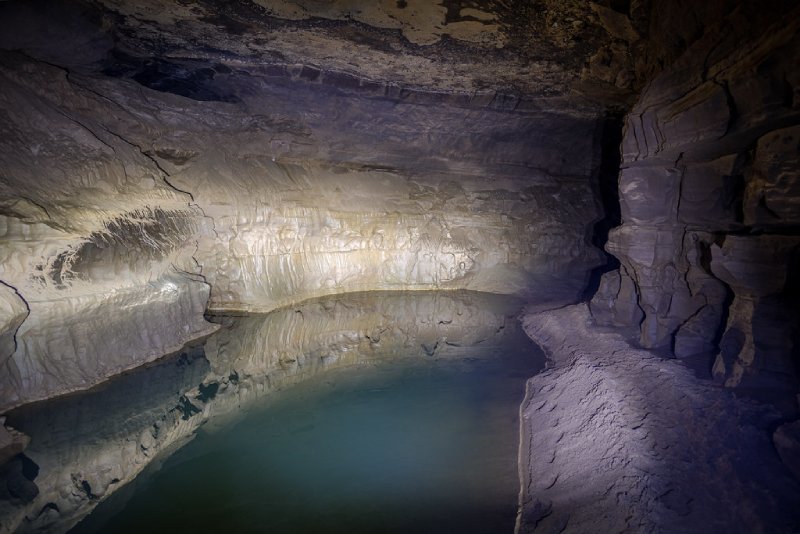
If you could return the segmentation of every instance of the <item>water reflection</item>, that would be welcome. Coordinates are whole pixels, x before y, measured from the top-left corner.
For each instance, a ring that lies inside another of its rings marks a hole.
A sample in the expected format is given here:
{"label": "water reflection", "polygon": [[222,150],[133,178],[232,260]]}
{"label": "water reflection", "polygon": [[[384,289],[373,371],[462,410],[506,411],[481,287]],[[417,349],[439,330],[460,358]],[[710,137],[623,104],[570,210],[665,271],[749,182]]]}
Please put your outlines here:
{"label": "water reflection", "polygon": [[[512,317],[520,304],[504,297],[470,292],[440,293],[356,293],[312,301],[264,315],[216,318],[225,326],[202,346],[113,381],[96,391],[21,409],[12,414],[10,423],[34,438],[26,454],[40,469],[34,481],[40,493],[27,504],[16,496],[0,502],[1,523],[31,530],[65,531],[148,466],[147,475],[109,499],[77,530],[160,531],[218,528],[260,530],[267,525],[279,532],[299,530],[298,518],[317,518],[305,527],[319,531],[370,530],[369,516],[394,525],[397,531],[443,526],[454,517],[469,518],[464,525],[480,525],[476,514],[489,521],[498,513],[513,526],[516,480],[509,493],[508,476],[516,477],[516,414],[525,381],[543,362]],[[502,492],[500,505],[490,498]],[[153,467],[167,461],[161,472]],[[281,395],[265,395],[283,388]]]}

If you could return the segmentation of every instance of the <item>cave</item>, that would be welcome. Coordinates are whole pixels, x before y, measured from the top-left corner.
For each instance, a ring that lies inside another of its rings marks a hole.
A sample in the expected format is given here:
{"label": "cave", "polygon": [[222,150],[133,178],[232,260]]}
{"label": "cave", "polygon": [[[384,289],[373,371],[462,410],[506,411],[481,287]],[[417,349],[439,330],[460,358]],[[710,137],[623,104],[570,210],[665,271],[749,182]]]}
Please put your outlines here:
{"label": "cave", "polygon": [[798,532],[800,520],[800,5],[789,0],[635,1],[615,0],[326,0],[5,0],[0,6],[0,532],[169,532],[215,530],[245,532]]}

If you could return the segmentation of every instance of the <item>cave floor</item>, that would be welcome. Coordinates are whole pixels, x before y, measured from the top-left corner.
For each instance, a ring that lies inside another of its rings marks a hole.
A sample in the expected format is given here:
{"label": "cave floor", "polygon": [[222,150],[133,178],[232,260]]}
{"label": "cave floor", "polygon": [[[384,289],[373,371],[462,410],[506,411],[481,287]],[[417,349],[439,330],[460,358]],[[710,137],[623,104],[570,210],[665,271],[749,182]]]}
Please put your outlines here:
{"label": "cave floor", "polygon": [[529,313],[522,318],[525,331],[549,355],[549,369],[528,380],[526,397],[521,408],[520,474],[522,479],[518,531],[559,532],[796,532],[800,523],[800,486],[782,463],[771,440],[772,431],[782,422],[780,412],[772,406],[742,397],[707,380],[700,380],[690,368],[649,351],[634,348],[618,333],[593,327],[587,306],[582,304],[554,310]]}

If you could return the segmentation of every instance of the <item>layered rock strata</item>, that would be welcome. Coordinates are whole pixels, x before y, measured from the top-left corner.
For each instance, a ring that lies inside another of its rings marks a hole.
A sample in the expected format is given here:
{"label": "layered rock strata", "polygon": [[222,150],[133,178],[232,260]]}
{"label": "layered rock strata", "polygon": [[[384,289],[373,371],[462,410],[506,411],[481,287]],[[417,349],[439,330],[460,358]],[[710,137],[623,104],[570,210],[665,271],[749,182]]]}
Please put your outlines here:
{"label": "layered rock strata", "polygon": [[606,249],[621,261],[620,270],[606,274],[590,309],[600,325],[638,325],[641,346],[672,349],[677,357],[710,354],[715,375],[728,386],[785,387],[796,383],[797,341],[796,269],[798,248],[797,199],[800,192],[797,169],[800,80],[795,66],[800,58],[800,14],[794,5],[778,21],[777,11],[747,2],[732,6],[717,6],[714,20],[676,60],[653,79],[627,116],[622,149],[623,162],[618,184],[623,224],[611,232]]}
{"label": "layered rock strata", "polygon": [[[2,231],[0,349],[4,370],[0,384],[0,409],[89,387],[111,375],[148,362],[212,331],[201,315],[206,309],[266,311],[321,295],[370,290],[468,289],[525,296],[558,305],[579,300],[590,273],[603,259],[590,243],[592,224],[603,215],[594,194],[605,108],[601,93],[618,103],[630,95],[631,78],[612,79],[596,70],[580,75],[575,58],[591,54],[586,41],[603,44],[614,15],[577,6],[554,6],[548,22],[535,12],[513,21],[504,8],[424,11],[432,17],[445,16],[446,28],[432,27],[392,4],[355,14],[350,7],[303,5],[299,12],[245,2],[188,6],[144,0],[139,2],[3,3],[0,45],[0,227]],[[516,34],[529,26],[564,38],[537,70],[519,63],[538,54]],[[495,58],[490,74],[476,67],[476,50]],[[559,27],[584,13],[590,23]]]}

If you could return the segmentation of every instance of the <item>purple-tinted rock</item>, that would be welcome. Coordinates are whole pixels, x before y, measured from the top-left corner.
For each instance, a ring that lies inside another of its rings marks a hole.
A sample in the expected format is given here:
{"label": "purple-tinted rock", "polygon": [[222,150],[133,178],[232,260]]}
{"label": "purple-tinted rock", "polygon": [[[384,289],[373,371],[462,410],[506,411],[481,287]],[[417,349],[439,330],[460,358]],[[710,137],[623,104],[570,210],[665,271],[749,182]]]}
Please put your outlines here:
{"label": "purple-tinted rock", "polygon": [[714,339],[722,319],[722,310],[720,305],[705,305],[700,310],[681,325],[675,335],[674,352],[676,357],[683,358],[699,354],[707,354],[716,351]]}
{"label": "purple-tinted rock", "polygon": [[699,162],[686,164],[680,186],[680,195],[678,217],[679,222],[684,224],[703,228],[711,231],[728,229],[737,222],[736,198],[737,190],[736,177],[733,171],[738,155],[727,155],[709,162]]}
{"label": "purple-tinted rock", "polygon": [[620,205],[623,219],[626,223],[656,225],[671,223],[675,220],[680,189],[680,173],[675,169],[668,169],[657,167],[630,167],[622,170],[619,177],[619,185]]}
{"label": "purple-tinted rock", "polygon": [[800,224],[800,125],[773,131],[759,139],[755,152],[755,159],[752,170],[748,176],[744,200],[744,215],[746,224],[779,226],[784,225]]}
{"label": "purple-tinted rock", "polygon": [[602,326],[634,326],[640,324],[644,314],[638,304],[638,296],[636,292],[636,286],[628,274],[622,269],[604,273],[601,279],[600,285],[596,293],[590,302],[590,310],[596,323]]}
{"label": "purple-tinted rock", "polygon": [[773,235],[751,236],[738,236],[728,235],[721,247],[715,244],[711,246],[711,267],[713,274],[733,288],[736,293],[757,296],[763,296],[779,293],[784,287],[787,280],[789,264],[793,252],[800,244],[800,237]]}
{"label": "purple-tinted rock", "polygon": [[778,453],[781,459],[796,478],[800,480],[800,421],[794,421],[782,425],[776,429],[773,435],[773,442]]}

